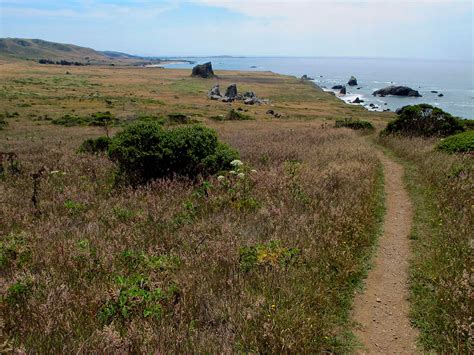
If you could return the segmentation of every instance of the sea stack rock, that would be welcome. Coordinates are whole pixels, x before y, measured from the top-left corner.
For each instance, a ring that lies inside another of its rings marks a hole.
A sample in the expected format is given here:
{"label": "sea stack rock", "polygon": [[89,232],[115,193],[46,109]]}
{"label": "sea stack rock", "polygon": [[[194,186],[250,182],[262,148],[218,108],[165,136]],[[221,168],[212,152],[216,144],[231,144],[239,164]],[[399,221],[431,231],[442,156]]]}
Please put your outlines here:
{"label": "sea stack rock", "polygon": [[339,90],[343,88],[345,86],[341,85],[336,85],[331,88],[334,90]]}
{"label": "sea stack rock", "polygon": [[227,89],[225,95],[227,98],[231,99],[235,99],[237,96],[238,95],[237,86],[236,84],[231,84]]}
{"label": "sea stack rock", "polygon": [[354,76],[351,76],[351,77],[348,82],[348,85],[351,86],[356,86],[358,85],[357,80]]}
{"label": "sea stack rock", "polygon": [[200,65],[196,65],[192,70],[192,75],[193,77],[210,78],[214,78],[215,76],[214,72],[213,71],[211,62],[208,62]]}
{"label": "sea stack rock", "polygon": [[365,100],[361,100],[359,97],[355,97],[357,98],[352,102],[358,104],[359,103],[363,103],[364,101]]}
{"label": "sea stack rock", "polygon": [[383,97],[389,95],[399,96],[410,97],[422,97],[419,92],[408,87],[402,86],[390,86],[373,92],[372,96],[379,96]]}
{"label": "sea stack rock", "polygon": [[340,94],[345,95],[346,93],[346,88],[347,87],[343,86],[340,91]]}
{"label": "sea stack rock", "polygon": [[301,78],[301,80],[313,80],[315,79],[308,76],[309,75],[304,74]]}

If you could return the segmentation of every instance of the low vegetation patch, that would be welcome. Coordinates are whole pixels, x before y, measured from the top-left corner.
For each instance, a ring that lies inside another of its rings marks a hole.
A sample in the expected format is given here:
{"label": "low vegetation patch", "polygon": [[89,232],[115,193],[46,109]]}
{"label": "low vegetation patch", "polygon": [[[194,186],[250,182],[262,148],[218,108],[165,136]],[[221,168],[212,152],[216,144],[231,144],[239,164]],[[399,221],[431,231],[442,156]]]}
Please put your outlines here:
{"label": "low vegetation patch", "polygon": [[170,286],[164,290],[162,288],[152,285],[149,279],[142,275],[134,275],[127,277],[119,276],[116,281],[119,288],[119,292],[117,297],[107,301],[98,312],[98,317],[101,322],[107,324],[116,319],[123,322],[135,317],[151,318],[155,320],[160,320],[170,302],[174,300],[178,293],[176,286]]}
{"label": "low vegetation patch", "polygon": [[349,128],[355,130],[371,130],[375,129],[371,122],[367,121],[359,120],[347,119],[343,119],[345,120],[340,120],[336,121],[335,126],[336,127],[338,128],[343,127]]}
{"label": "low vegetation patch", "polygon": [[447,136],[464,131],[464,127],[457,118],[438,108],[427,104],[417,105],[406,106],[396,111],[397,112],[398,117],[389,123],[384,131],[381,132],[384,134],[398,134],[408,136],[422,136],[426,137],[435,136]]}
{"label": "low vegetation patch", "polygon": [[113,116],[113,114],[108,111],[104,112],[99,112],[86,116],[81,116],[73,114],[67,114],[59,118],[51,120],[52,124],[67,126],[65,127],[82,126],[100,126],[105,127],[117,125],[119,122],[119,120]]}
{"label": "low vegetation patch", "polygon": [[439,142],[436,149],[449,153],[467,153],[474,152],[474,131],[470,130],[470,131],[463,132],[446,138]]}
{"label": "low vegetation patch", "polygon": [[175,175],[195,178],[199,175],[208,175],[230,168],[230,162],[238,157],[237,153],[226,145],[218,141],[216,131],[202,126],[180,127],[165,130],[160,124],[153,122],[140,122],[129,126],[115,136],[111,141],[108,152],[112,160],[118,164],[120,174],[125,177],[131,182],[145,182],[155,178],[170,177]]}
{"label": "low vegetation patch", "polygon": [[298,248],[293,248],[283,247],[279,241],[272,241],[265,244],[257,244],[252,246],[242,247],[239,252],[239,260],[240,266],[243,271],[249,271],[257,267],[271,268],[280,267],[286,267],[296,261],[301,252]]}
{"label": "low vegetation patch", "polygon": [[231,109],[224,117],[224,115],[212,116],[211,119],[218,121],[237,121],[252,120],[253,118],[248,115],[238,111],[238,110]]}

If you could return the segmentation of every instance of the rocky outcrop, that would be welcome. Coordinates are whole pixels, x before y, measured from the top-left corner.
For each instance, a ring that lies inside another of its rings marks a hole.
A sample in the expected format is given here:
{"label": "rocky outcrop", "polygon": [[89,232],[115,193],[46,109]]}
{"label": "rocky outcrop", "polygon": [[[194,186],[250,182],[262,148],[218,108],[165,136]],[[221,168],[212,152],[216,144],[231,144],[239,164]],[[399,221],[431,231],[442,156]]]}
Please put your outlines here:
{"label": "rocky outcrop", "polygon": [[350,86],[356,86],[358,85],[357,80],[354,76],[350,76],[352,77],[350,78],[347,84]]}
{"label": "rocky outcrop", "polygon": [[374,91],[372,95],[375,96],[379,96],[383,97],[389,95],[399,96],[410,97],[422,97],[419,92],[408,87],[402,86],[390,86],[388,87]]}
{"label": "rocky outcrop", "polygon": [[339,90],[343,88],[345,86],[341,85],[336,85],[331,88],[334,90]]}
{"label": "rocky outcrop", "polygon": [[301,80],[313,80],[315,79],[308,76],[309,75],[304,74],[301,78]]}
{"label": "rocky outcrop", "polygon": [[203,64],[197,65],[192,69],[192,75],[193,77],[210,78],[214,78],[215,76],[214,72],[213,71],[211,62],[208,62]]}
{"label": "rocky outcrop", "polygon": [[236,98],[238,94],[237,85],[235,84],[231,84],[226,90],[225,96],[231,99],[235,99]]}
{"label": "rocky outcrop", "polygon": [[222,102],[230,103],[237,100],[238,101],[243,100],[243,103],[247,105],[261,104],[265,104],[269,103],[269,100],[263,99],[258,98],[254,91],[250,91],[246,92],[242,95],[238,93],[237,84],[232,84],[226,88],[226,92],[224,96],[221,95],[219,85],[215,84],[208,93],[208,98],[212,100],[219,100]]}
{"label": "rocky outcrop", "polygon": [[341,96],[342,95],[345,95],[346,93],[346,88],[347,87],[343,86],[340,91]]}
{"label": "rocky outcrop", "polygon": [[211,89],[208,94],[208,98],[215,100],[219,100],[221,97],[220,88],[219,84],[215,84]]}
{"label": "rocky outcrop", "polygon": [[363,100],[362,100],[358,97],[355,98],[357,99],[354,99],[352,103],[354,103],[359,104],[357,103],[362,103],[365,101]]}

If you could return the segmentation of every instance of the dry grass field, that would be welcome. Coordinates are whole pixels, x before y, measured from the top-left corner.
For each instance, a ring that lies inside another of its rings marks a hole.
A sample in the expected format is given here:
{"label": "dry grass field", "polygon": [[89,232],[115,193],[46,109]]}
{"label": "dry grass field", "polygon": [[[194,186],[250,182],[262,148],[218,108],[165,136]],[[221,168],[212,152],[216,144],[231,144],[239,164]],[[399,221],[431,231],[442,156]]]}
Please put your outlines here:
{"label": "dry grass field", "polygon": [[[366,258],[374,244],[381,207],[381,171],[373,147],[351,130],[332,128],[332,118],[377,116],[360,108],[343,105],[335,98],[293,78],[264,73],[218,72],[220,85],[236,82],[241,90],[253,90],[273,104],[242,108],[256,121],[214,122],[206,117],[227,113],[230,105],[208,100],[205,95],[214,81],[190,78],[187,71],[135,68],[89,67],[71,68],[69,75],[60,67],[2,63],[2,108],[9,115],[7,129],[1,132],[1,151],[16,152],[21,167],[19,174],[7,174],[1,184],[2,208],[2,327],[8,346],[36,352],[108,351],[233,352],[317,351],[351,348],[349,312],[352,296],[367,266]],[[243,180],[230,175],[220,182],[214,177],[197,183],[184,180],[157,181],[140,188],[113,187],[114,166],[107,158],[76,153],[82,140],[104,134],[99,127],[53,125],[50,121],[66,114],[84,115],[107,109],[126,123],[141,114],[164,116],[171,113],[183,113],[216,129],[221,139],[239,151],[247,173]],[[32,207],[33,174],[43,166],[47,168],[38,180],[38,208]],[[285,115],[283,119],[270,119],[266,113],[269,108]]]}
{"label": "dry grass field", "polygon": [[[0,108],[8,124],[0,133],[0,152],[15,152],[14,164],[7,163],[0,185],[0,337],[4,348],[36,353],[87,352],[233,353],[238,352],[271,353],[349,352],[358,344],[351,331],[355,327],[349,316],[354,296],[370,264],[368,260],[375,245],[383,214],[383,174],[376,147],[366,136],[345,128],[334,128],[334,120],[347,118],[364,119],[381,128],[393,114],[369,112],[359,106],[351,106],[295,78],[268,73],[217,72],[218,80],[192,79],[188,71],[122,67],[60,67],[18,62],[0,62]],[[68,127],[52,123],[66,115],[86,116],[107,110],[119,119],[111,135],[141,116],[164,117],[179,113],[216,130],[220,139],[241,153],[243,178],[231,174],[192,181],[184,179],[157,180],[136,188],[114,185],[115,166],[106,156],[77,153],[82,141],[105,134],[102,128],[85,125]],[[206,94],[215,82],[223,88],[236,82],[240,91],[254,90],[259,97],[271,100],[270,105],[250,106],[208,100]],[[240,109],[253,120],[220,122],[209,118],[227,114],[231,108]],[[266,113],[269,108],[283,115],[278,119]]]}

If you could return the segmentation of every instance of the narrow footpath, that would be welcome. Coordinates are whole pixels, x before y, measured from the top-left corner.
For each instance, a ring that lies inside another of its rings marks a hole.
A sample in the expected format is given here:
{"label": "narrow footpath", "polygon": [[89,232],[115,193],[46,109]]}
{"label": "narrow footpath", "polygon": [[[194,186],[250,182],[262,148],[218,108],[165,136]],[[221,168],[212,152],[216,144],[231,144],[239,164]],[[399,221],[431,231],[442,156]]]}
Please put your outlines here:
{"label": "narrow footpath", "polygon": [[364,293],[357,295],[355,300],[353,315],[354,319],[359,325],[355,333],[363,346],[357,351],[361,354],[413,354],[417,352],[415,345],[417,332],[409,323],[408,278],[408,268],[410,256],[410,243],[409,236],[412,224],[413,207],[403,182],[404,169],[401,165],[393,161],[380,152],[379,157],[383,165],[385,178],[386,215],[384,220],[383,233],[379,240],[379,244],[373,262],[373,268],[369,271]]}

